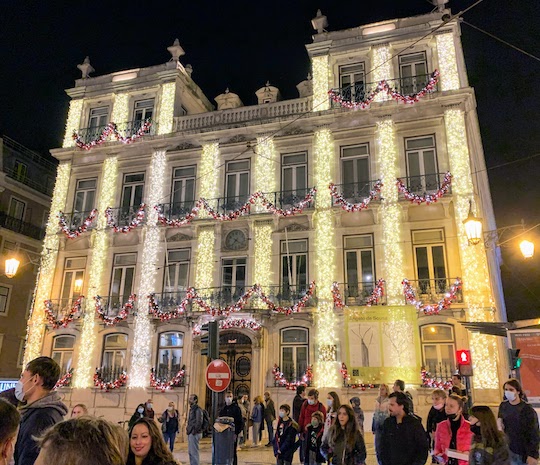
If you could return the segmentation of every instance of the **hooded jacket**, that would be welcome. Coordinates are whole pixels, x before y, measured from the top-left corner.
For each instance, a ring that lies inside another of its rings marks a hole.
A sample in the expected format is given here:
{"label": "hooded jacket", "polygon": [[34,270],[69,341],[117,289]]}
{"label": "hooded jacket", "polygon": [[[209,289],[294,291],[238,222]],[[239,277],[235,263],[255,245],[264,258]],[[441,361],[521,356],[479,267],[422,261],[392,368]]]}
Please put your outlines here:
{"label": "hooded jacket", "polygon": [[41,436],[44,431],[48,428],[63,420],[63,417],[67,414],[68,410],[58,394],[54,391],[44,397],[30,404],[24,406],[20,409],[21,419],[14,456],[15,461],[15,465],[33,465],[39,454],[39,448],[34,438]]}

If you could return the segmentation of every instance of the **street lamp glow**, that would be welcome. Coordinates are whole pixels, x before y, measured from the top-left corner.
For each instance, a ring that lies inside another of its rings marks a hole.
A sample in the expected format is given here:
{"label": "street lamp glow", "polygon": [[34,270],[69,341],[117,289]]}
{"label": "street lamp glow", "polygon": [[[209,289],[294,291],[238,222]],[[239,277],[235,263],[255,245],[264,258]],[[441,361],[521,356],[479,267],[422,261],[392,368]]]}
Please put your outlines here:
{"label": "street lamp glow", "polygon": [[482,238],[482,223],[480,219],[476,218],[472,212],[472,208],[470,208],[469,213],[467,219],[463,221],[468,241],[470,245],[475,245],[481,242]]}
{"label": "street lamp glow", "polygon": [[78,293],[80,293],[82,289],[83,281],[82,279],[76,279],[74,283],[74,291]]}
{"label": "street lamp glow", "polygon": [[527,240],[523,240],[520,244],[520,248],[521,252],[526,259],[528,258],[532,258],[534,254],[534,243],[531,242]]}
{"label": "street lamp glow", "polygon": [[5,262],[5,275],[9,278],[11,278],[15,276],[17,272],[20,262],[15,258],[11,258],[13,259],[7,259]]}

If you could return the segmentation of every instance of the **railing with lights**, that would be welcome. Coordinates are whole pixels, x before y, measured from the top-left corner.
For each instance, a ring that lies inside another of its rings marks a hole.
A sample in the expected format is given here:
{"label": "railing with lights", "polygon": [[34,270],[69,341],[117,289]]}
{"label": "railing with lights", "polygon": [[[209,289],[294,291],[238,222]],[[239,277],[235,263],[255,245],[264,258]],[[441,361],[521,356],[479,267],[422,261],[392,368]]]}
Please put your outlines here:
{"label": "railing with lights", "polygon": [[[369,197],[375,186],[381,180],[373,180],[371,181],[361,182],[340,184],[336,185],[336,190],[342,194],[344,199],[348,202],[354,204],[360,203]],[[334,196],[332,196],[332,206],[338,205]]]}
{"label": "railing with lights", "polygon": [[448,362],[432,361],[426,361],[424,367],[434,379],[445,381],[452,379],[452,375],[456,373],[454,364]]}
{"label": "railing with lights", "polygon": [[[77,298],[65,298],[61,299],[49,299],[50,304],[49,306],[51,315],[57,320],[61,320],[69,316],[73,312],[74,307],[77,303]],[[76,320],[84,315],[84,306],[80,305],[80,310],[73,313],[72,319]]]}
{"label": "railing with lights", "polygon": [[[409,280],[409,282],[415,292],[416,298],[420,300],[425,304],[433,304],[439,302],[449,291],[452,285],[456,282],[457,278],[437,278],[433,279],[429,279]],[[460,288],[456,293],[455,303],[463,303],[463,294]]]}
{"label": "railing with lights", "polygon": [[[301,361],[289,361],[283,360],[282,364],[280,368],[283,375],[286,380],[291,383],[299,383],[304,381],[304,377],[306,370],[308,366],[307,360]],[[276,387],[280,385],[279,381],[275,379],[274,384]],[[298,345],[296,350],[297,358],[299,353],[298,349]],[[306,344],[306,357],[308,349]]]}
{"label": "railing with lights", "polygon": [[[158,123],[149,118],[145,120],[139,120],[120,123],[116,123],[116,127],[120,134],[125,137],[135,136],[145,123],[146,122],[150,122],[151,124],[146,135],[155,135],[157,132]],[[77,134],[83,143],[87,144],[97,139],[102,135],[103,131],[107,129],[108,124],[103,125],[92,127],[82,128],[78,130]]]}
{"label": "railing with lights", "polygon": [[171,221],[186,217],[192,210],[196,204],[196,200],[189,200],[187,201],[162,204],[159,205],[161,212],[167,220]]}
{"label": "railing with lights", "polygon": [[[126,368],[122,367],[114,367],[104,366],[99,370],[100,376],[100,381],[104,383],[110,383],[115,381],[119,379],[126,370]],[[125,357],[125,351],[121,351],[117,351],[117,353],[122,352],[124,353],[124,359]]]}
{"label": "railing with lights", "polygon": [[[161,314],[171,314],[176,313],[179,306],[184,304],[187,294],[187,290],[178,290],[176,291],[170,291],[161,293],[157,293],[153,294],[153,300],[155,304],[159,309]],[[184,311],[187,312],[191,311],[191,303],[187,303]],[[153,316],[156,318],[160,318],[157,314]]]}
{"label": "railing with lights", "polygon": [[109,208],[108,212],[110,216],[110,222],[114,224],[118,228],[126,227],[136,222],[141,208],[140,204],[136,206],[129,206],[114,208]]}
{"label": "railing with lights", "polygon": [[[176,377],[179,372],[183,366],[181,363],[173,363],[170,367],[159,363],[154,370],[156,380],[164,380],[169,381]],[[173,385],[176,387],[183,387],[185,384],[185,377],[180,377],[179,381]],[[181,352],[181,348],[176,349],[172,348],[167,350],[172,353],[173,360],[175,350],[179,350]],[[179,356],[177,360],[182,360]]]}
{"label": "railing with lights", "polygon": [[[401,179],[409,192],[416,195],[433,194],[439,190],[443,185],[446,173],[431,173],[417,176],[408,176]],[[451,187],[448,187],[448,193],[451,193]]]}
{"label": "railing with lights", "polygon": [[[347,283],[338,283],[339,290],[345,305],[352,306],[365,306],[373,295],[377,283],[370,281],[369,282]],[[377,301],[374,305],[386,305],[386,296],[384,293],[381,299]]]}
{"label": "railing with lights", "polygon": [[129,295],[122,296],[116,295],[110,296],[100,296],[99,301],[100,311],[104,317],[113,318],[119,315],[126,303],[129,302]]}
{"label": "railing with lights", "polygon": [[[82,226],[90,215],[91,215],[93,211],[82,211],[84,212],[79,212],[63,213],[63,217],[66,225],[69,230],[74,230]],[[86,226],[88,230],[94,229],[96,227],[97,221],[93,221],[90,225]]]}

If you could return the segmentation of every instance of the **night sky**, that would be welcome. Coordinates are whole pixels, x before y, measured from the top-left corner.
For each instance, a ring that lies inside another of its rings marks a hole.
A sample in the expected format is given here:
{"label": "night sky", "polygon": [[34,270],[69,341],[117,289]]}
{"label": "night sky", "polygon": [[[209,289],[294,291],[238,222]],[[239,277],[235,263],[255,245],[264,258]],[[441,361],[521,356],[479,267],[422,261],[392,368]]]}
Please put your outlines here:
{"label": "night sky", "polygon": [[[426,0],[358,0],[228,1],[156,1],[152,2],[102,1],[53,2],[22,0],[3,0],[0,24],[0,82],[1,102],[0,132],[41,153],[61,145],[69,99],[63,90],[73,86],[80,73],[76,66],[89,54],[96,76],[125,69],[150,66],[168,61],[170,56],[166,49],[177,37],[186,52],[181,61],[194,67],[192,77],[211,101],[228,87],[247,105],[256,103],[255,91],[268,81],[279,88],[284,99],[297,97],[296,84],[304,80],[309,70],[309,61],[304,45],[311,42],[311,20],[319,7],[328,18],[330,32],[382,20],[428,13],[434,7]],[[462,39],[470,83],[475,88],[486,159],[498,227],[516,224],[523,218],[530,227],[540,222],[540,121],[539,62],[463,24]],[[540,16],[540,2],[533,0],[484,0],[463,16],[466,21],[536,56],[540,56],[540,37],[537,30]],[[516,243],[502,249],[504,261],[502,269],[509,320],[540,317],[540,250],[531,261],[521,259]],[[455,14],[473,4],[475,0],[452,0],[448,5]],[[538,227],[534,235],[540,248],[540,231]]]}

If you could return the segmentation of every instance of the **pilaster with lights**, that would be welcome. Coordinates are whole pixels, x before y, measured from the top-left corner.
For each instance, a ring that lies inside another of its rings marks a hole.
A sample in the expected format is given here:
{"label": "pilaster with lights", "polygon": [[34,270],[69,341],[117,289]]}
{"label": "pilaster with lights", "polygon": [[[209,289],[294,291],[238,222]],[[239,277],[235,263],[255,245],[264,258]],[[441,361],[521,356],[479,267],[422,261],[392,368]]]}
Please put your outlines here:
{"label": "pilaster with lights", "polygon": [[163,84],[161,92],[161,99],[158,120],[158,128],[157,133],[160,135],[171,133],[173,129],[176,88],[176,84],[173,82]]}
{"label": "pilaster with lights", "polygon": [[[393,78],[393,70],[390,46],[387,44],[383,44],[372,47],[372,54],[373,70],[372,74],[373,82],[379,82],[383,80],[387,80]],[[375,102],[379,102],[389,100],[390,96],[385,93],[380,93],[375,96]]]}
{"label": "pilaster with lights", "polygon": [[74,132],[79,132],[82,115],[83,99],[74,99],[70,101],[67,120],[66,121],[65,134],[63,142],[63,147],[66,148],[76,146],[72,136]]}

